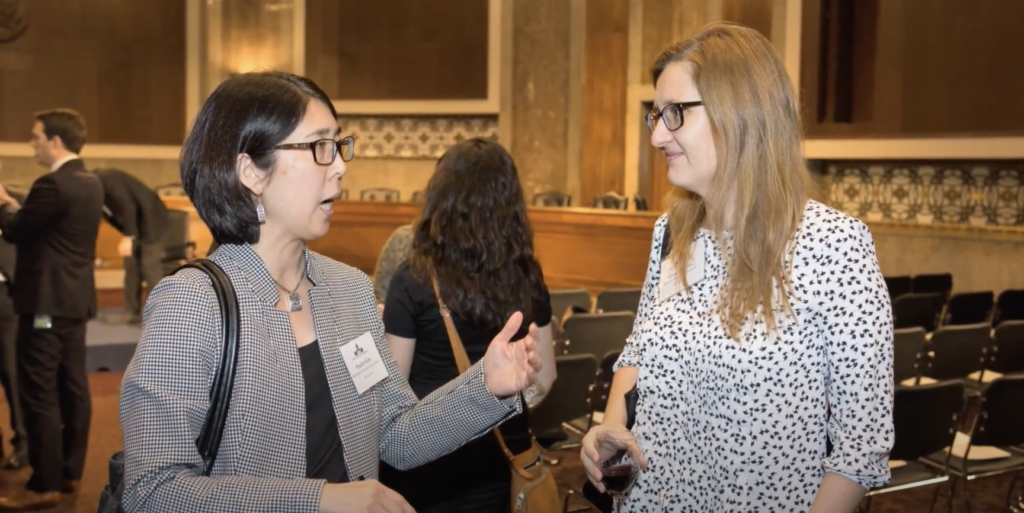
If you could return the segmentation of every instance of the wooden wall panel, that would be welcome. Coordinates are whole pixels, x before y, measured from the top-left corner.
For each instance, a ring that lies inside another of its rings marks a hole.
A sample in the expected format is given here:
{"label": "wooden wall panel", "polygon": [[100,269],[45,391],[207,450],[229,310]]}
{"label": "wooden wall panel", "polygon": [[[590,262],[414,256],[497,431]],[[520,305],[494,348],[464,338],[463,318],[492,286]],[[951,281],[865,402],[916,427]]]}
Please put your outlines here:
{"label": "wooden wall panel", "polygon": [[87,118],[88,142],[131,144],[181,144],[185,130],[185,1],[93,0],[32,0],[23,2],[29,13],[29,27],[20,38],[0,45],[0,141],[28,141],[34,112],[55,107],[69,107],[80,111]]}
{"label": "wooden wall panel", "polygon": [[[550,289],[585,287],[593,292],[612,287],[637,287],[642,285],[648,260],[653,226],[659,212],[632,213],[581,208],[530,208],[529,215],[534,231],[535,250]],[[869,223],[883,273],[894,276],[948,271],[955,275],[955,291],[1000,290],[1024,287],[1024,244],[1018,230],[995,230]],[[372,275],[380,250],[395,228],[412,221],[418,216],[418,206],[411,204],[352,202],[336,202],[330,233],[309,245],[312,249]],[[121,259],[115,254],[119,235],[104,222],[97,243],[97,255],[103,262],[102,269],[121,269]],[[209,233],[186,199],[167,198],[168,207],[189,210],[193,214],[190,227],[191,238],[197,242],[198,256],[203,256],[210,243]]]}
{"label": "wooden wall panel", "polygon": [[853,123],[832,123],[827,115],[823,123],[817,120],[828,102],[821,102],[822,94],[834,94],[832,84],[821,88],[821,22],[822,0],[805,0],[803,16],[801,85],[807,132],[810,137],[868,137],[1010,135],[1024,135],[1024,67],[1012,64],[1020,61],[1019,27],[1024,23],[1024,2],[939,0],[925,2],[913,0],[890,0],[853,3],[860,12],[856,13],[854,50]]}
{"label": "wooden wall panel", "polygon": [[624,184],[623,169],[625,154],[624,144],[627,85],[629,0],[592,0],[587,2],[582,110],[581,196],[578,205],[590,205],[594,196],[611,191],[623,193]]}
{"label": "wooden wall panel", "polygon": [[412,100],[487,99],[488,2],[484,0],[378,1],[348,0],[306,0],[306,74],[320,85],[334,100]]}

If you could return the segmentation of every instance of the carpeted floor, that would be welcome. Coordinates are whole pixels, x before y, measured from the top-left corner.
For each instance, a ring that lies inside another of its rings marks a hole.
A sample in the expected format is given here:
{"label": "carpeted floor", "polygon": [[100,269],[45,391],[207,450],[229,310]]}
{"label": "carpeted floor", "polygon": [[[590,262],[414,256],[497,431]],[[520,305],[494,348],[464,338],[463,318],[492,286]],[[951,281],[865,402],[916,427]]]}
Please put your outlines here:
{"label": "carpeted floor", "polygon": [[[122,444],[118,412],[118,393],[122,374],[102,372],[90,375],[90,383],[93,402],[93,413],[89,452],[83,482],[82,491],[75,495],[66,497],[61,507],[50,511],[57,513],[95,513],[100,492],[107,479],[107,460],[112,453],[120,449]],[[1005,512],[1005,499],[1010,480],[1009,476],[1004,476],[971,482],[972,511],[976,513]],[[871,511],[882,513],[926,512],[933,488],[922,488],[893,494],[877,498],[872,505]],[[554,468],[556,478],[562,491],[581,486],[585,478],[577,448],[557,453],[561,460]],[[0,494],[10,493],[22,487],[30,475],[29,469],[15,472],[0,470]],[[0,400],[0,428],[3,432],[3,444],[5,453],[10,450],[7,405]],[[955,512],[966,511],[963,504],[962,493],[958,493]]]}

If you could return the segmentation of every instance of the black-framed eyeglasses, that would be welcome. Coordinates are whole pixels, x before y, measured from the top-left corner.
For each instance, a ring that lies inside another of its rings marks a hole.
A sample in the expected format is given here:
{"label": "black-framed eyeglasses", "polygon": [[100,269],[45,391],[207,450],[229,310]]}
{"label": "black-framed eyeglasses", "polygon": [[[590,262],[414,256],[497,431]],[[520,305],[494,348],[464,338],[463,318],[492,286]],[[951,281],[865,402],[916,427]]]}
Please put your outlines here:
{"label": "black-framed eyeglasses", "polygon": [[694,107],[702,105],[703,101],[691,101],[689,102],[673,103],[666,106],[659,111],[655,109],[649,112],[646,116],[647,125],[651,132],[654,131],[659,120],[664,121],[666,128],[670,131],[674,131],[681,127],[684,121],[684,110]]}
{"label": "black-framed eyeglasses", "polygon": [[344,162],[348,162],[352,160],[354,156],[354,139],[351,135],[340,140],[328,139],[321,139],[316,141],[304,143],[293,143],[277,145],[273,149],[308,149],[312,152],[315,162],[320,165],[331,165],[339,154]]}

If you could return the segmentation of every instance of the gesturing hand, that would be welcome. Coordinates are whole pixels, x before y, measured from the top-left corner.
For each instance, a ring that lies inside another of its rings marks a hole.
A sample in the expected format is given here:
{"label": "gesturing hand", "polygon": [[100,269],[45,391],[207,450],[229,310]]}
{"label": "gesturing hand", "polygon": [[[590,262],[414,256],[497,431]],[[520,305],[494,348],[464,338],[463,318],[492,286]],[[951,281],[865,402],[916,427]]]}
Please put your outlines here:
{"label": "gesturing hand", "polygon": [[537,345],[539,341],[538,327],[531,323],[528,335],[521,340],[510,343],[522,324],[523,316],[519,311],[511,316],[502,330],[492,341],[483,358],[483,367],[486,386],[495,397],[507,397],[521,391],[536,382],[542,364]]}

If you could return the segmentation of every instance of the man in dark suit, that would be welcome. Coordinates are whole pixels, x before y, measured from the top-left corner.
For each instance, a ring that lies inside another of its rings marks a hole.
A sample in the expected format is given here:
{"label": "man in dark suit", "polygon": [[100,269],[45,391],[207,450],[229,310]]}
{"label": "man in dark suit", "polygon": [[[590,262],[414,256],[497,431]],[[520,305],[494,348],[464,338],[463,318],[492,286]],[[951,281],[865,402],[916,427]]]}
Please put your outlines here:
{"label": "man in dark suit", "polygon": [[77,154],[85,142],[85,120],[75,111],[60,109],[36,114],[31,143],[38,162],[51,171],[35,180],[22,206],[0,187],[0,224],[3,238],[17,246],[17,257],[13,294],[15,311],[19,315],[17,345],[19,383],[29,443],[29,460],[33,473],[24,490],[15,497],[0,497],[0,510],[46,509],[59,506],[62,493],[74,493],[78,489],[85,459],[91,410],[90,396],[85,368],[85,338],[87,321],[96,315],[96,295],[93,271],[96,241],[103,208],[103,190],[99,179],[87,170]]}
{"label": "man in dark suit", "polygon": [[143,279],[151,290],[164,275],[162,264],[163,248],[162,240],[168,228],[168,211],[163,202],[155,192],[129,173],[115,169],[102,169],[95,172],[103,185],[104,197],[104,218],[124,236],[117,250],[124,259],[125,281],[125,315],[120,321],[132,324],[141,324],[141,300]]}
{"label": "man in dark suit", "polygon": [[[11,470],[23,468],[27,463],[27,437],[18,390],[16,350],[17,319],[10,294],[13,281],[16,258],[15,247],[0,236],[0,382],[3,386],[8,404],[11,428],[14,434],[11,443],[14,451],[3,463],[3,468]],[[19,202],[24,202],[24,195],[9,190],[9,195]]]}

